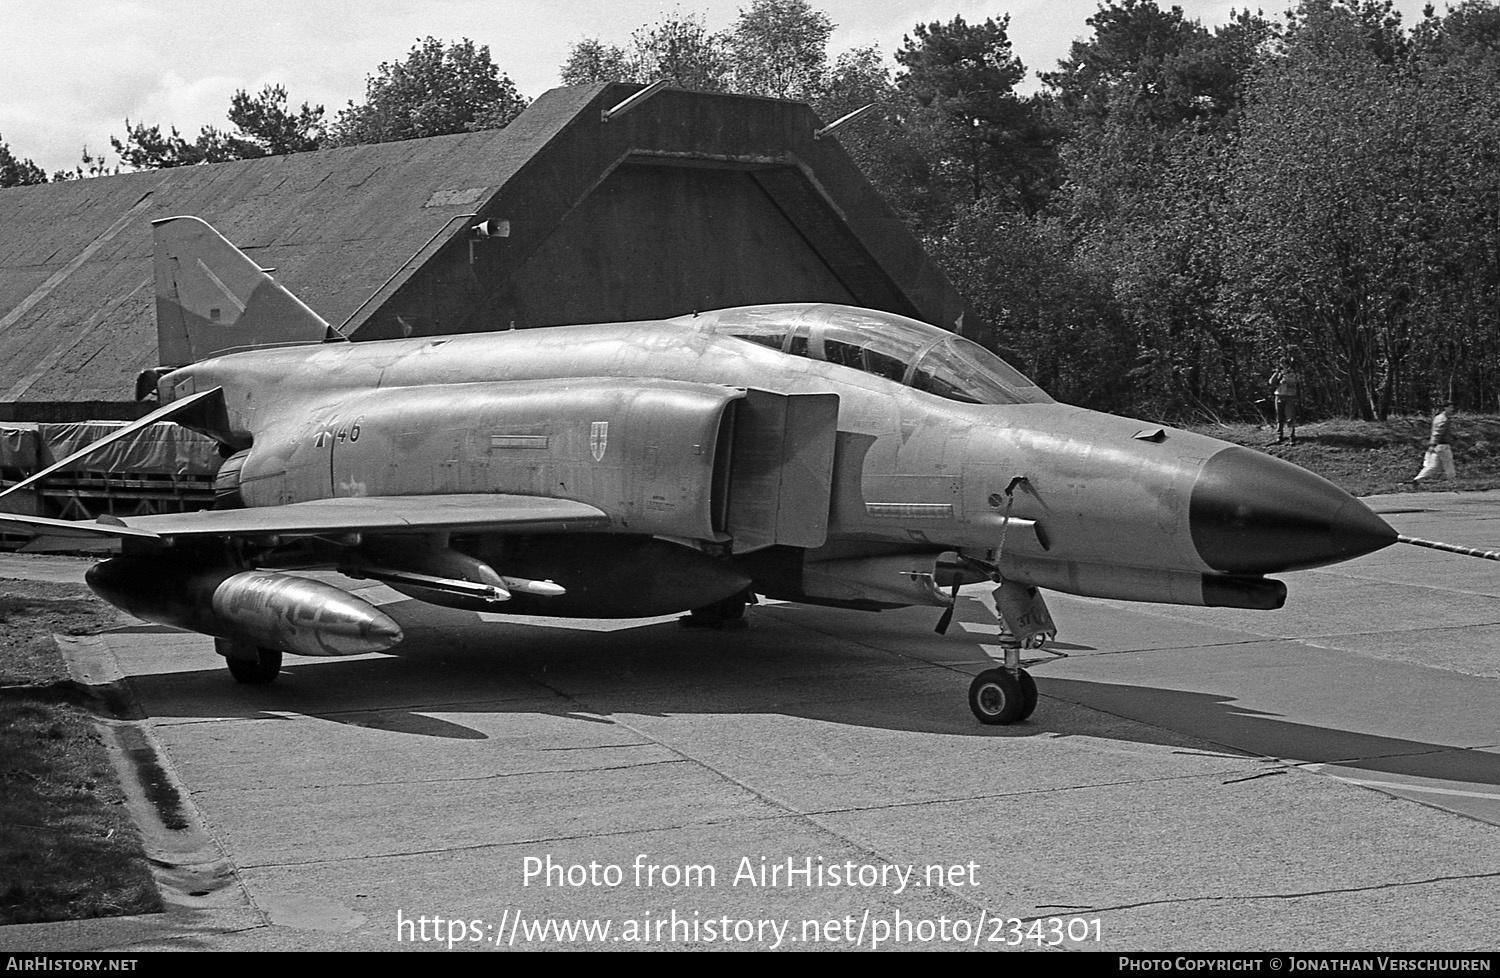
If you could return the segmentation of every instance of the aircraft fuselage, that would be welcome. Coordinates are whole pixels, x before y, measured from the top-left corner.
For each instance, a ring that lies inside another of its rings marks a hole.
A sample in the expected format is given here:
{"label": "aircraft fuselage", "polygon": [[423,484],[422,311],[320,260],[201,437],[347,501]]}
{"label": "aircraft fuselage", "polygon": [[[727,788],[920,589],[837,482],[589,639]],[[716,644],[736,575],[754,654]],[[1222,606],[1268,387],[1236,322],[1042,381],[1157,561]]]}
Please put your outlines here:
{"label": "aircraft fuselage", "polygon": [[[946,398],[857,367],[787,353],[705,328],[687,316],[673,321],[580,326],[262,350],[223,356],[174,371],[161,380],[163,400],[220,385],[224,391],[228,426],[214,435],[247,453],[238,479],[245,506],[270,506],[322,498],[452,493],[518,493],[580,500],[609,514],[609,532],[673,539],[734,558],[775,545],[800,544],[806,562],[953,551],[997,557],[1005,578],[1081,594],[1191,604],[1279,605],[1261,576],[1341,560],[1391,542],[1389,527],[1342,491],[1294,466],[1202,435],[1052,402],[977,404]],[[728,418],[747,391],[837,398],[826,499],[807,498],[804,484],[781,507],[826,504],[826,525],[735,533],[731,466],[751,464],[733,453]],[[875,604],[904,604],[900,587]]]}

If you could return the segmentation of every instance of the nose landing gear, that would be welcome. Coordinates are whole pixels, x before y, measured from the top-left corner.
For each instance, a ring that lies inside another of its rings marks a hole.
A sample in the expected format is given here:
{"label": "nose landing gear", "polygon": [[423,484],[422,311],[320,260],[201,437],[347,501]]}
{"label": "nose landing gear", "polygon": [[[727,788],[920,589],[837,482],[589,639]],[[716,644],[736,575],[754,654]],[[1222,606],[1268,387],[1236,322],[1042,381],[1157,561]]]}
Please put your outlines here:
{"label": "nose landing gear", "polygon": [[998,640],[1005,654],[1003,666],[982,671],[972,681],[969,691],[969,708],[980,722],[989,725],[1008,725],[1022,721],[1031,716],[1037,706],[1038,694],[1035,680],[1020,666],[1021,648],[1040,648],[1047,639],[1055,637],[1056,629],[1042,597],[1037,588],[1003,583],[993,591],[998,622]]}

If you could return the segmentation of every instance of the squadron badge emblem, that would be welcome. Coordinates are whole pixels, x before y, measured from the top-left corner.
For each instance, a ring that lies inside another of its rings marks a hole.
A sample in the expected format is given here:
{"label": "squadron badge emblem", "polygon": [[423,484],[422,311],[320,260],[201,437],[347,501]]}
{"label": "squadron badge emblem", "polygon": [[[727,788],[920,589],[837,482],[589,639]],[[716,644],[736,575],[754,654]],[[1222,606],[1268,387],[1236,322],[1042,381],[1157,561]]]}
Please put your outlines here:
{"label": "squadron badge emblem", "polygon": [[598,421],[591,424],[590,443],[593,460],[601,461],[606,451],[607,445],[609,421]]}

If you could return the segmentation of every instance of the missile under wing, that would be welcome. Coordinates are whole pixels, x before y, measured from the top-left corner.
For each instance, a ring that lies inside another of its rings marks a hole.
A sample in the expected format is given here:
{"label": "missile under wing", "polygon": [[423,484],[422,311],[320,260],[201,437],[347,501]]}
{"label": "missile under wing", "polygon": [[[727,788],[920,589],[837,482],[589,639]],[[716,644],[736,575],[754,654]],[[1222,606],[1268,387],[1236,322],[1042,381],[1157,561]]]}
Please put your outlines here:
{"label": "missile under wing", "polygon": [[123,553],[89,573],[95,591],[132,614],[213,635],[239,681],[271,682],[285,653],[332,655],[384,650],[402,640],[399,625],[355,596],[287,572],[317,567],[384,582],[412,597],[447,606],[556,616],[627,617],[685,612],[698,625],[734,619],[758,596],[869,610],[923,604],[950,611],[960,584],[994,580],[1005,664],[975,679],[969,705],[988,724],[1022,720],[1036,706],[1036,686],[1020,666],[1019,651],[1056,634],[1040,589],[1127,600],[1272,609],[1284,602],[1285,585],[1267,575],[1349,559],[1395,542],[1395,532],[1361,503],[1315,475],[1272,457],[1192,433],[1058,403],[1006,363],[961,336],[893,314],[838,305],[804,303],[725,309],[676,319],[349,343],[204,222],[180,217],[156,223],[158,316],[163,348],[179,357],[150,376],[162,406],[140,424],[171,418],[215,437],[225,455],[216,510],[80,523],[0,515],[41,533],[116,537]]}

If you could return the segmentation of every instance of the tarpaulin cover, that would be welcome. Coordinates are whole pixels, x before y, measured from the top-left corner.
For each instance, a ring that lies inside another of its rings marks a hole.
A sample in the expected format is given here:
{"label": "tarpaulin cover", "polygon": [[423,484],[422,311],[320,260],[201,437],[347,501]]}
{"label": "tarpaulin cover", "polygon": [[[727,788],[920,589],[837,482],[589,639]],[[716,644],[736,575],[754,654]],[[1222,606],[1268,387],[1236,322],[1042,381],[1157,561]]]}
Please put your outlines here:
{"label": "tarpaulin cover", "polygon": [[[219,467],[220,459],[214,440],[170,422],[163,422],[151,425],[94,452],[68,467],[65,471],[87,471],[137,475],[155,474],[162,475],[211,477]],[[124,422],[82,422],[78,423],[42,423],[37,426],[40,441],[37,461],[43,468],[126,426]]]}
{"label": "tarpaulin cover", "polygon": [[36,424],[9,422],[0,425],[0,469],[8,469],[20,470],[26,473],[34,472],[37,467],[39,438]]}

